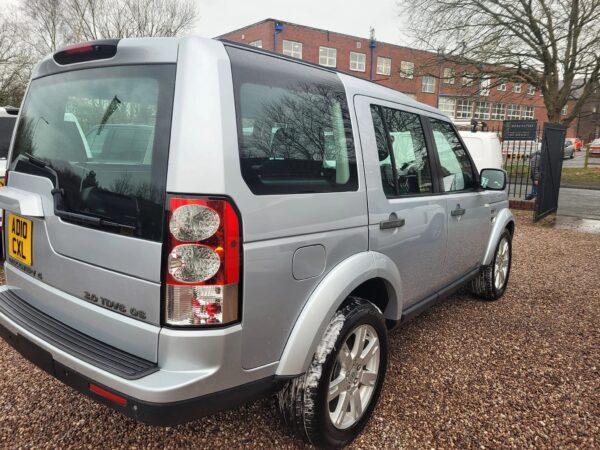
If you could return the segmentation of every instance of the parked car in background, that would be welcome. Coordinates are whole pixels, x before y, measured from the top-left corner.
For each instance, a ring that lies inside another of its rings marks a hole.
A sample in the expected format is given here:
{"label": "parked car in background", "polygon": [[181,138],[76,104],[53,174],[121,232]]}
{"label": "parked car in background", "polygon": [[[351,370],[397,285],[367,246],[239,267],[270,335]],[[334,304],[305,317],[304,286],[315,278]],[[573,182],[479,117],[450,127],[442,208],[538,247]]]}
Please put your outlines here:
{"label": "parked car in background", "polygon": [[575,145],[574,141],[567,139],[564,144],[563,151],[563,159],[574,159]]}
{"label": "parked car in background", "polygon": [[590,156],[596,157],[600,157],[600,138],[598,138],[591,142],[588,152]]}
{"label": "parked car in background", "polygon": [[473,132],[460,130],[459,133],[466,145],[476,166],[479,171],[486,168],[493,168],[502,169],[502,154],[500,141],[496,133],[492,132]]}
{"label": "parked car in background", "polygon": [[[5,177],[7,162],[7,157],[12,136],[18,112],[18,108],[4,107],[0,107],[0,186],[3,186]],[[0,219],[1,217],[1,211],[0,213]]]}
{"label": "parked car in background", "polygon": [[566,141],[570,143],[569,144],[573,146],[574,151],[579,151],[582,149],[583,143],[581,139],[577,138],[566,138]]}
{"label": "parked car in background", "polygon": [[[25,356],[70,387],[137,420],[153,424],[175,424],[278,392],[278,407],[285,423],[316,446],[344,447],[364,428],[375,407],[385,379],[388,356],[388,332],[464,286],[481,299],[496,300],[503,296],[509,279],[515,222],[509,207],[506,172],[491,167],[479,171],[452,122],[439,110],[417,102],[396,91],[332,70],[247,46],[191,37],[105,40],[70,47],[47,57],[34,69],[11,150],[8,183],[0,192],[0,208],[7,209],[5,283],[0,289],[0,335]],[[41,393],[47,378],[32,377]],[[61,414],[60,404],[48,404],[55,414]]]}

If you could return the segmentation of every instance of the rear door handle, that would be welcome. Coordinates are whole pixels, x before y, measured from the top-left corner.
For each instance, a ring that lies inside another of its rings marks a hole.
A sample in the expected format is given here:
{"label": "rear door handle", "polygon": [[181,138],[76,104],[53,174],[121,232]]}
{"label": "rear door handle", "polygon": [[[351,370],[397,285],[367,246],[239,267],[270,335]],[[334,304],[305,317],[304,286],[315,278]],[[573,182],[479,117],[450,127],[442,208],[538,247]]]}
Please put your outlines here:
{"label": "rear door handle", "polygon": [[461,216],[465,214],[466,213],[466,209],[458,207],[455,210],[451,211],[451,215],[454,216]]}
{"label": "rear door handle", "polygon": [[380,229],[391,229],[403,227],[405,223],[405,219],[401,218],[399,219],[395,213],[391,213],[389,217],[389,220],[380,222]]}

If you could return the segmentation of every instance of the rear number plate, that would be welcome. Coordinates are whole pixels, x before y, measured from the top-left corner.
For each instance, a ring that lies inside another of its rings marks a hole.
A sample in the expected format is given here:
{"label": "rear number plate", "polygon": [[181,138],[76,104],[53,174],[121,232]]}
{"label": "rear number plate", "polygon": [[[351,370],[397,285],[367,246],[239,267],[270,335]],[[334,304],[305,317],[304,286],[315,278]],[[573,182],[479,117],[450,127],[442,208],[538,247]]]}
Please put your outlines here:
{"label": "rear number plate", "polygon": [[10,256],[15,259],[27,265],[32,266],[32,243],[32,221],[13,214],[9,214],[8,227],[8,240],[7,244]]}

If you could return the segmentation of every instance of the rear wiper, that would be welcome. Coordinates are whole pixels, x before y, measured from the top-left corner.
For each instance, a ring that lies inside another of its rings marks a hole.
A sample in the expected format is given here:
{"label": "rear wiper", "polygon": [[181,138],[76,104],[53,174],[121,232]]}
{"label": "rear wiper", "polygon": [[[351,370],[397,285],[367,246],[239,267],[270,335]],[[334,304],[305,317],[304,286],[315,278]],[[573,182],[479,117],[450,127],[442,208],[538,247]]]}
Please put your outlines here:
{"label": "rear wiper", "polygon": [[113,228],[118,228],[134,232],[137,226],[128,225],[98,217],[66,211],[62,209],[64,197],[64,190],[59,187],[59,180],[58,173],[53,169],[49,163],[27,152],[19,153],[19,157],[24,157],[32,164],[50,173],[55,178],[54,187],[51,191],[53,198],[54,214],[58,217],[73,221],[98,227]]}

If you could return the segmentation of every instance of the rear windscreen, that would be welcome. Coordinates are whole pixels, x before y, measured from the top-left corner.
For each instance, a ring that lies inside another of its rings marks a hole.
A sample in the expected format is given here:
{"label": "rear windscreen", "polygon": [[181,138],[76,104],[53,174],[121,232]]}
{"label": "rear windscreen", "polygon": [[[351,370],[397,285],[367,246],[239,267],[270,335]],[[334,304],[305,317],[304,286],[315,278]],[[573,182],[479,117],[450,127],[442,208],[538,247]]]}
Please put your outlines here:
{"label": "rear windscreen", "polygon": [[99,218],[126,225],[130,235],[146,239],[161,241],[169,139],[174,88],[175,65],[137,65],[88,69],[53,75],[32,81],[22,111],[17,131],[10,169],[52,177],[28,163],[24,155],[29,154],[46,163],[57,172],[59,187],[63,189],[62,208],[69,212]]}
{"label": "rear windscreen", "polygon": [[6,159],[8,153],[10,142],[12,136],[14,125],[15,125],[16,117],[0,117],[0,159]]}

